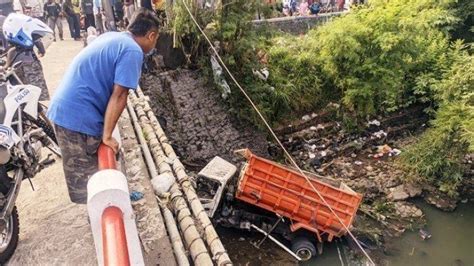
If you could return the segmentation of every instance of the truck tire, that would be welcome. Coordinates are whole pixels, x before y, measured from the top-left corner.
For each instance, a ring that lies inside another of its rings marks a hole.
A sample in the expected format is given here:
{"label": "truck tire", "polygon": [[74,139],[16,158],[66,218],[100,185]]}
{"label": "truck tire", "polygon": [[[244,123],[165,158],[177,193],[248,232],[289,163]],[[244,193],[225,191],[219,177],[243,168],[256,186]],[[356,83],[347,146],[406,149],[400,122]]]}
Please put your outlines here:
{"label": "truck tire", "polygon": [[294,253],[300,257],[302,261],[306,261],[310,260],[314,255],[315,257],[317,253],[315,245],[307,238],[305,237],[297,237],[291,241],[291,249]]}
{"label": "truck tire", "polygon": [[18,214],[16,206],[15,206],[3,232],[0,232],[3,235],[0,238],[0,264],[5,265],[12,256],[17,248],[19,237],[19,221]]}

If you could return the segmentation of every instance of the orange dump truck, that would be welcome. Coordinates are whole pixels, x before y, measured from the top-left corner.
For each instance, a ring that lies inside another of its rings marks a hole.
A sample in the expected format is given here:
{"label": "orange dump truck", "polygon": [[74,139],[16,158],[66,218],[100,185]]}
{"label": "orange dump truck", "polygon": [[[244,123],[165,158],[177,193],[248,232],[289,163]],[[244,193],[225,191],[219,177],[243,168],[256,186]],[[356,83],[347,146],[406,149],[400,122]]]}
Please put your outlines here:
{"label": "orange dump truck", "polygon": [[[216,222],[224,226],[237,227],[242,229],[261,228],[266,232],[277,235],[291,243],[291,250],[302,260],[308,260],[317,253],[316,247],[320,247],[324,241],[331,241],[335,237],[340,237],[346,234],[345,227],[350,228],[362,199],[362,195],[355,192],[343,183],[332,179],[317,177],[310,173],[304,173],[326,201],[325,203],[308,183],[305,177],[291,168],[257,156],[246,149],[235,152],[245,157],[247,161],[242,168],[240,176],[232,181],[230,177],[232,171],[227,171],[228,175],[213,184],[202,185],[204,180],[209,181],[208,177],[213,175],[204,173],[207,167],[199,174],[198,191],[204,189],[211,192],[211,196],[201,198],[208,213]],[[225,173],[224,169],[214,171],[218,173]],[[214,180],[218,180],[218,174],[214,174]],[[329,210],[328,204],[333,211]],[[222,166],[221,158],[219,162]],[[340,221],[344,223],[344,227]]]}

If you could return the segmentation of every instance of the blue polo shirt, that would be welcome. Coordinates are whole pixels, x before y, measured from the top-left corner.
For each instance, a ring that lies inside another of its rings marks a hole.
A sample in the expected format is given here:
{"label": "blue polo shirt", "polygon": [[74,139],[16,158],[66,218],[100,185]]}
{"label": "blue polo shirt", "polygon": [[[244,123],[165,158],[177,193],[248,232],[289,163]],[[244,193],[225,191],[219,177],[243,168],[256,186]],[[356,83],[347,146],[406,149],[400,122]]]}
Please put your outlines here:
{"label": "blue polo shirt", "polygon": [[110,32],[102,35],[96,39],[76,56],[64,76],[54,95],[49,107],[48,116],[55,124],[70,130],[93,136],[102,136],[105,112],[108,102],[113,91],[113,85],[117,84],[130,89],[137,89],[144,55],[142,50],[129,33],[123,32]]}

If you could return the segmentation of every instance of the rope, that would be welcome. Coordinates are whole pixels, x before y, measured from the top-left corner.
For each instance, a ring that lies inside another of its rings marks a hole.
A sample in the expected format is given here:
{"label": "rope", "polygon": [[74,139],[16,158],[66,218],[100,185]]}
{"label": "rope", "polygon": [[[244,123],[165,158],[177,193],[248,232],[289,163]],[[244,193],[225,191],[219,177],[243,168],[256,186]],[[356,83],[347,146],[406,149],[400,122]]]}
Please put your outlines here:
{"label": "rope", "polygon": [[312,183],[309,178],[305,175],[302,169],[298,166],[296,162],[286,149],[278,138],[273,130],[259,110],[250,97],[235,78],[225,64],[219,54],[210,40],[196,20],[185,1],[186,0],[182,0],[183,4],[190,16],[190,17],[201,33],[209,44],[219,61],[233,81],[240,90],[241,91],[257,113],[271,134],[278,144],[282,149],[287,157],[298,171],[306,180],[309,185],[337,219],[357,245],[373,266],[375,264],[369,255],[366,251],[361,245],[357,239],[336,213],[331,207],[326,200],[316,188]]}
{"label": "rope", "polygon": [[339,258],[341,263],[341,266],[345,266],[341,253],[338,243],[338,241],[336,241],[336,245],[338,253]]}

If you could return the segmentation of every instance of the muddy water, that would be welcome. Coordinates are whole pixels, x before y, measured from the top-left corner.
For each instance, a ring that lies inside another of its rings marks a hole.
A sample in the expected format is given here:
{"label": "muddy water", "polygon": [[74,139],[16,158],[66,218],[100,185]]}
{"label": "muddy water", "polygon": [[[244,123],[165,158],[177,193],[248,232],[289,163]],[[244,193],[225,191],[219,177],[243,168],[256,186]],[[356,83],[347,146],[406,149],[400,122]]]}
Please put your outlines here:
{"label": "muddy water", "polygon": [[[425,227],[432,235],[431,239],[425,241],[420,238],[417,231],[403,233],[402,237],[386,242],[387,253],[377,259],[380,265],[395,266],[422,266],[426,265],[435,266],[463,265],[474,266],[474,202],[460,204],[455,212],[449,213],[438,210],[422,202],[416,203],[424,212],[429,223]],[[249,242],[261,239],[262,235],[245,233],[237,230],[221,229],[219,233],[223,236],[224,243],[236,265],[296,265],[295,261],[276,245],[268,241],[258,250]],[[333,243],[324,246],[324,254],[302,265],[341,265],[341,258],[345,265],[358,265],[359,263],[348,261],[349,253],[348,248],[340,243]]]}
{"label": "muddy water", "polygon": [[279,247],[275,244],[269,241],[265,241],[258,250],[252,243],[257,242],[263,238],[263,235],[235,229],[230,229],[218,227],[217,230],[231,258],[235,265],[247,265],[251,266],[270,265],[297,265],[296,261]]}
{"label": "muddy water", "polygon": [[385,265],[398,265],[402,266],[411,265],[463,265],[470,266],[474,265],[474,202],[460,204],[455,212],[451,213],[447,213],[431,207],[424,203],[418,204],[424,212],[428,221],[426,228],[433,236],[428,240],[424,242],[416,232],[409,232],[404,234],[403,237],[395,241],[392,246],[388,246],[392,249],[392,255],[385,258]]}

